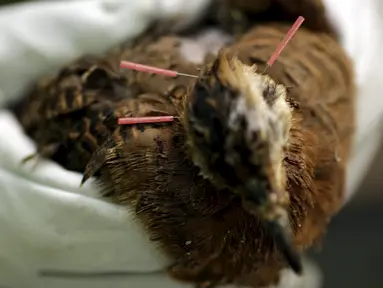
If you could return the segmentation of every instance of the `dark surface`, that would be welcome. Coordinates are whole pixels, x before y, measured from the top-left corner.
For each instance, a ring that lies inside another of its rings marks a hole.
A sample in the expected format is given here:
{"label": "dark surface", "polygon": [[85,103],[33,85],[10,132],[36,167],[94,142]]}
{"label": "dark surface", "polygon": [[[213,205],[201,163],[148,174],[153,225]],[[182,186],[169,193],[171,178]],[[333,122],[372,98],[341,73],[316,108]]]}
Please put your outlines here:
{"label": "dark surface", "polygon": [[18,3],[27,2],[34,2],[36,1],[20,0],[0,0],[0,6],[5,5]]}
{"label": "dark surface", "polygon": [[331,224],[326,238],[323,244],[321,253],[313,253],[314,258],[320,265],[324,275],[324,288],[379,288],[383,287],[383,198],[383,186],[383,148],[380,156],[376,158],[371,170],[361,187],[357,195],[342,211],[338,216],[334,218]]}

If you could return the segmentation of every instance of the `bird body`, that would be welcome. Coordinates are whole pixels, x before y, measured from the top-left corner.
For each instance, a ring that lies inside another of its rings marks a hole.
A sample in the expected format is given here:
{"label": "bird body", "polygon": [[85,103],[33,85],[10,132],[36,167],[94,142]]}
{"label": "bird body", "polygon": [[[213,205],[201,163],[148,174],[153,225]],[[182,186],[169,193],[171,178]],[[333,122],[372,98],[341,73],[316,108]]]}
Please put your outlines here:
{"label": "bird body", "polygon": [[[66,67],[56,76],[42,80],[15,111],[28,135],[36,141],[39,154],[53,159],[68,169],[83,172],[85,181],[92,176],[97,176],[106,194],[117,203],[135,208],[136,215],[152,239],[175,262],[168,272],[177,279],[202,285],[233,283],[262,288],[278,281],[278,272],[286,265],[262,221],[266,214],[280,210],[257,210],[244,194],[247,179],[265,179],[267,185],[275,195],[275,203],[287,209],[295,248],[300,252],[313,245],[322,235],[331,216],[338,211],[343,195],[345,172],[349,154],[354,121],[354,92],[351,63],[335,39],[327,34],[301,29],[268,73],[270,77],[261,73],[274,49],[288,29],[288,25],[272,23],[256,26],[234,43],[230,37],[197,59],[185,57],[189,41],[183,36],[143,37],[127,48],[114,50],[103,58],[86,57]],[[122,59],[193,74],[201,67],[200,79],[184,77],[172,78],[130,71],[125,73],[118,70],[118,64]],[[117,117],[161,116],[177,116],[173,123],[117,125]],[[244,119],[245,126],[231,127],[228,122],[236,115]],[[254,137],[254,142],[242,139],[244,133],[239,133],[243,127]],[[254,79],[263,79],[257,89],[252,86]]]}

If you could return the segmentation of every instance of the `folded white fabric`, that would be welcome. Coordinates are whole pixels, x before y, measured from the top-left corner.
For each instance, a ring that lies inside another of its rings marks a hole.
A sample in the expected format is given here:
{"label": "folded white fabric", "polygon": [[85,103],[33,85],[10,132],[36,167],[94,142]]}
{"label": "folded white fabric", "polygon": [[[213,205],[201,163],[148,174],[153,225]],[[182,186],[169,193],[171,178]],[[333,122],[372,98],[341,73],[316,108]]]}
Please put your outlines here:
{"label": "folded white fabric", "polygon": [[[20,160],[35,151],[34,143],[23,134],[19,125],[12,115],[4,109],[0,112],[0,286],[23,288],[48,287],[52,288],[67,287],[95,288],[100,287],[143,287],[190,287],[171,280],[162,271],[168,263],[167,259],[150,243],[142,228],[129,211],[99,199],[97,187],[90,182],[80,189],[81,175],[68,171],[49,161],[43,161],[32,171],[33,165],[20,166]],[[99,53],[119,42],[142,32],[154,19],[185,15],[182,25],[190,24],[206,6],[208,0],[190,1],[179,0],[95,1],[49,1],[18,5],[0,10],[0,107],[19,95],[30,81],[42,74],[56,69],[63,64],[85,53]],[[350,171],[349,188],[350,195],[358,185],[366,167],[375,153],[380,133],[378,124],[383,112],[383,101],[379,101],[377,91],[383,87],[377,76],[377,70],[380,59],[373,58],[378,47],[383,41],[379,31],[383,28],[378,21],[378,1],[325,0],[332,18],[342,34],[344,46],[356,62],[360,91],[358,129],[358,139],[368,139],[367,143],[357,145]],[[39,273],[45,270],[84,273],[81,277],[42,277]],[[297,283],[297,278],[289,277],[289,283]],[[89,274],[99,273],[105,276],[93,277]],[[123,272],[138,273],[124,276]]]}

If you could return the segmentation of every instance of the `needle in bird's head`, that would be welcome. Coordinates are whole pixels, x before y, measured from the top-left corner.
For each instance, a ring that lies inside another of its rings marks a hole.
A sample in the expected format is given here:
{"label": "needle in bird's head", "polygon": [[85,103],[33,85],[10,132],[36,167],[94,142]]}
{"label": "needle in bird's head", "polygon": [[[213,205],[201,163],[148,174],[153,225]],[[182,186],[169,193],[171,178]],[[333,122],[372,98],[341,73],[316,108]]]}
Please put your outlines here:
{"label": "needle in bird's head", "polygon": [[272,66],[279,56],[288,43],[292,38],[305,20],[305,18],[301,16],[300,15],[297,19],[286,34],[282,40],[278,45],[273,53],[267,62],[267,65],[262,74],[265,74],[270,67]]}

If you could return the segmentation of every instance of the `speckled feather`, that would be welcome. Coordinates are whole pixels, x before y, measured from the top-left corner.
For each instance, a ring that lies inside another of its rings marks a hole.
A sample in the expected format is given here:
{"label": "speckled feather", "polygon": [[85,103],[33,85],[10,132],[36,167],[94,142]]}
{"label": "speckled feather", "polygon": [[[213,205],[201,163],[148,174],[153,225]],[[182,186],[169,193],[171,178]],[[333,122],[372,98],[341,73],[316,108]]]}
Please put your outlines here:
{"label": "speckled feather", "polygon": [[[118,203],[135,208],[137,216],[148,230],[150,236],[175,262],[168,272],[175,278],[200,284],[233,282],[259,288],[277,281],[279,270],[284,264],[272,241],[258,220],[243,209],[240,200],[227,189],[218,189],[200,175],[200,170],[192,164],[186,145],[187,135],[182,121],[144,126],[116,126],[116,118],[122,116],[173,115],[183,117],[187,92],[196,80],[189,78],[171,79],[156,75],[140,74],[136,72],[120,72],[115,68],[121,58],[150,65],[173,69],[187,73],[195,73],[196,65],[183,60],[177,52],[179,48],[177,36],[161,38],[150,43],[137,41],[133,46],[114,57],[107,58],[108,66],[97,59],[87,62],[81,61],[62,70],[61,75],[42,82],[22,105],[18,115],[28,134],[36,141],[41,152],[52,143],[60,146],[50,157],[69,169],[85,171],[85,179],[96,173],[109,196]],[[291,199],[290,218],[294,231],[294,241],[297,249],[304,250],[314,244],[322,236],[329,220],[339,207],[343,196],[345,171],[350,148],[354,119],[354,91],[351,65],[338,43],[326,34],[314,33],[301,29],[288,46],[277,62],[268,72],[276,81],[289,87],[288,102],[292,108],[292,127],[283,165],[287,174],[286,187]],[[236,43],[224,49],[228,56],[236,56],[246,64],[257,64],[260,72],[289,25],[270,24],[257,26]],[[85,75],[89,71],[94,68],[96,81],[89,88]],[[67,92],[72,90],[80,91],[80,100],[73,101]]]}

